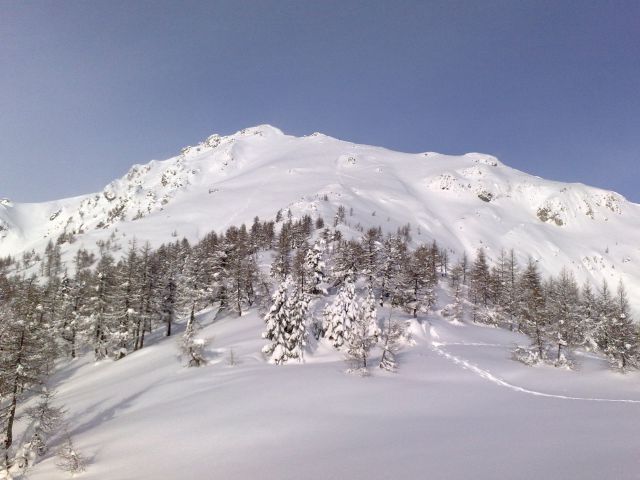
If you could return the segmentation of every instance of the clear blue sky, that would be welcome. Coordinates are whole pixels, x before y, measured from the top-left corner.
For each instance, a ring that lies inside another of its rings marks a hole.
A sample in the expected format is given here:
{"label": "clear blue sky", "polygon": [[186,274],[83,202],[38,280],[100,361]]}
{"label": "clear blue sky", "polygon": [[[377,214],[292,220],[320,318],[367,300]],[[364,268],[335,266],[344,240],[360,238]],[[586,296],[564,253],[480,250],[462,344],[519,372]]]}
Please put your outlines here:
{"label": "clear blue sky", "polygon": [[640,203],[640,3],[636,1],[454,1],[283,1],[69,1],[0,0],[0,195],[19,201],[37,201],[97,191],[134,164],[175,155],[182,146],[195,143],[214,132],[226,134],[254,124],[270,123],[294,135],[317,131],[355,142],[381,145],[402,151],[456,153],[478,151],[494,154],[507,164],[546,178],[582,182],[615,190]]}

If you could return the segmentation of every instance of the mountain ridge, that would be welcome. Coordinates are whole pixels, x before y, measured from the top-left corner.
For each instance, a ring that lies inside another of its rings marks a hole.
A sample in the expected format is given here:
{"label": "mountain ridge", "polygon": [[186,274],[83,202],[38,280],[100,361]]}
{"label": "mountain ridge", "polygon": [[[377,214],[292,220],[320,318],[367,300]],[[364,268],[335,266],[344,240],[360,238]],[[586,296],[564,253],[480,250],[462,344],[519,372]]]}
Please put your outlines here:
{"label": "mountain ridge", "polygon": [[358,235],[358,229],[379,225],[390,234],[410,223],[414,242],[437,240],[457,256],[484,247],[490,256],[497,256],[501,248],[514,248],[522,262],[530,255],[539,262],[545,272],[554,275],[565,265],[575,271],[579,280],[625,282],[633,299],[640,297],[640,276],[633,267],[640,259],[640,205],[632,203],[619,194],[583,184],[547,180],[511,168],[489,154],[473,153],[455,156],[431,152],[407,153],[344,141],[319,133],[297,138],[269,125],[258,125],[226,136],[214,135],[168,159],[133,165],[125,175],[112,181],[100,192],[41,203],[13,203],[7,200],[0,201],[0,256],[18,255],[31,249],[42,250],[47,242],[69,234],[77,240],[63,247],[67,256],[81,246],[87,247],[114,234],[123,242],[134,238],[157,245],[179,235],[195,241],[210,231],[250,222],[253,218],[274,219],[278,210],[297,218],[305,214],[331,221],[340,205],[351,212],[342,228],[349,235]]}

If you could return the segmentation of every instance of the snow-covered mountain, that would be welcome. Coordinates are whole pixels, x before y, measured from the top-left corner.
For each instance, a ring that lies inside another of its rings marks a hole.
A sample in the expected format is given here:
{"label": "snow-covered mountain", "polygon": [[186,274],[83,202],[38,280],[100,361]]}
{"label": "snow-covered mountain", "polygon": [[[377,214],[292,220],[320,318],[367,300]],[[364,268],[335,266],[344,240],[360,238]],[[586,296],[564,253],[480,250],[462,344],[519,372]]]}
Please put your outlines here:
{"label": "snow-covered mountain", "polygon": [[[533,368],[512,360],[514,347],[531,342],[524,334],[453,318],[447,313],[457,297],[446,281],[439,284],[433,308],[416,316],[383,305],[376,318],[407,327],[394,352],[399,368],[395,374],[381,368],[382,342],[370,351],[368,375],[346,375],[346,349],[338,350],[326,339],[315,338],[312,327],[334,294],[316,295],[306,320],[308,333],[304,361],[275,366],[263,355],[265,319],[255,304],[239,316],[214,302],[193,315],[204,365],[185,369],[188,360],[178,353],[188,319],[176,317],[172,336],[165,337],[164,316],[155,319],[142,347],[115,361],[110,357],[96,360],[89,340],[76,358],[61,358],[46,383],[56,405],[65,407],[67,421],[46,439],[49,449],[35,457],[34,444],[26,443],[38,423],[25,414],[38,398],[23,397],[18,407],[14,448],[17,454],[12,477],[50,480],[70,477],[58,468],[56,452],[70,440],[85,460],[84,480],[222,477],[230,479],[349,478],[358,479],[425,478],[467,479],[524,478],[638,479],[638,408],[640,404],[640,372],[613,372],[602,354],[577,347],[573,355],[578,371],[542,363]],[[624,281],[637,309],[640,296],[640,207],[617,194],[586,186],[547,181],[507,167],[491,156],[473,153],[461,156],[398,153],[377,147],[357,145],[317,134],[297,139],[269,126],[258,126],[226,137],[214,136],[168,160],[138,165],[99,193],[40,204],[18,204],[0,200],[0,257],[44,249],[49,240],[76,238],[62,245],[67,261],[78,247],[95,248],[96,242],[113,236],[122,243],[134,238],[157,245],[184,236],[194,240],[208,232],[260,218],[322,216],[329,225],[342,205],[346,217],[339,227],[346,235],[357,235],[362,228],[379,225],[389,233],[409,223],[414,243],[436,240],[455,256],[483,247],[494,259],[502,248],[514,248],[522,259],[531,254],[548,274],[570,265],[580,279]],[[97,337],[90,326],[95,314],[77,315],[74,305],[72,321],[58,328],[76,335],[75,324],[80,321],[79,336]]]}
{"label": "snow-covered mountain", "polygon": [[231,225],[251,222],[256,215],[263,219],[275,218],[277,210],[298,217],[306,213],[331,221],[340,204],[347,209],[347,221],[352,228],[381,225],[388,232],[410,223],[414,242],[436,240],[450,248],[454,256],[483,247],[494,258],[502,248],[515,248],[522,260],[529,254],[539,261],[544,272],[555,274],[565,265],[573,269],[580,280],[625,282],[633,300],[640,297],[640,206],[613,192],[583,185],[549,181],[510,168],[492,156],[476,153],[453,157],[430,152],[410,154],[342,141],[317,133],[303,137],[288,136],[272,126],[261,125],[226,136],[213,135],[200,144],[184,148],[177,157],[133,166],[125,176],[110,183],[99,193],[43,203],[19,204],[0,199],[0,256],[17,255],[26,250],[44,248],[46,243],[64,233],[73,233],[78,241],[66,246],[69,253],[80,246],[88,247],[111,235],[150,241],[154,246],[177,235],[194,240],[212,230],[219,231]]}

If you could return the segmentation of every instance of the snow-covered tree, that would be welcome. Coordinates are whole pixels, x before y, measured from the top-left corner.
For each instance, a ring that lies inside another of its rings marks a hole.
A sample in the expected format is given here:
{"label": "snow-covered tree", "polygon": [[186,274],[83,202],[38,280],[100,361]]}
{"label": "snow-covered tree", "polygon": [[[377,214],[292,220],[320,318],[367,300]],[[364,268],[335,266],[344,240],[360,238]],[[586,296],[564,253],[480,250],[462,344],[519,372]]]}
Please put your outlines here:
{"label": "snow-covered tree", "polygon": [[75,447],[71,437],[67,431],[65,434],[63,443],[57,454],[58,459],[56,465],[60,470],[68,472],[73,475],[85,471],[87,462],[86,459]]}
{"label": "snow-covered tree", "polygon": [[331,341],[335,348],[342,348],[348,341],[352,326],[358,315],[358,304],[355,292],[355,285],[351,279],[347,279],[343,284],[332,304],[325,312],[323,329],[325,338]]}
{"label": "snow-covered tree", "polygon": [[57,430],[64,420],[64,410],[52,404],[56,394],[45,388],[42,393],[38,402],[32,407],[26,410],[26,414],[31,421],[31,425],[26,432],[27,436],[27,440],[22,447],[20,455],[20,461],[22,468],[35,464],[37,458],[41,457],[47,453],[50,438]]}
{"label": "snow-covered tree", "polygon": [[133,331],[137,322],[138,311],[136,309],[140,302],[141,286],[138,253],[135,241],[133,241],[126,257],[118,263],[116,271],[116,289],[113,308],[113,318],[114,326],[110,338],[111,350],[116,360],[122,358],[132,351],[134,346],[134,340]]}
{"label": "snow-covered tree", "polygon": [[398,287],[402,267],[405,263],[407,246],[399,237],[391,236],[384,241],[379,255],[381,259],[381,263],[378,272],[378,281],[380,293],[380,305],[382,306],[385,301],[392,296]]}
{"label": "snow-covered tree", "polygon": [[634,367],[638,365],[640,350],[637,328],[632,319],[629,306],[626,290],[622,282],[619,283],[614,302],[614,313],[610,319],[608,324],[606,333],[607,337],[607,346],[605,351],[614,367],[624,371],[630,367]]}
{"label": "snow-covered tree", "polygon": [[285,363],[288,359],[289,336],[287,331],[290,325],[289,312],[287,307],[288,297],[288,281],[284,280],[280,285],[277,291],[274,293],[272,298],[273,302],[269,312],[265,315],[264,320],[266,324],[266,330],[261,336],[269,341],[269,343],[263,347],[262,352],[266,355],[276,364],[280,364]]}
{"label": "snow-covered tree", "polygon": [[271,268],[271,275],[275,278],[283,282],[291,272],[291,240],[289,231],[283,227],[278,237],[275,256]]}
{"label": "snow-covered tree", "polygon": [[600,351],[607,352],[609,349],[610,334],[609,336],[610,327],[616,322],[616,303],[614,297],[606,280],[603,280],[601,287],[597,292],[595,300],[594,325],[593,330],[593,335]]}
{"label": "snow-covered tree", "polygon": [[43,317],[43,309],[40,303],[41,295],[35,277],[25,280],[14,280],[11,297],[0,304],[0,316],[2,320],[0,324],[0,397],[2,404],[0,419],[2,425],[4,466],[8,469],[12,463],[12,453],[14,426],[18,413],[18,407],[30,391],[42,385],[44,380],[51,369],[55,356],[51,327]]}
{"label": "snow-covered tree", "polygon": [[522,294],[522,301],[520,305],[520,312],[521,322],[520,329],[532,338],[535,353],[541,361],[545,356],[545,347],[546,329],[545,314],[544,309],[545,305],[542,288],[541,279],[537,266],[534,260],[530,258],[526,268],[523,273],[520,280],[520,287]]}
{"label": "snow-covered tree", "polygon": [[187,360],[187,366],[192,367],[198,367],[206,364],[206,359],[204,356],[204,350],[206,343],[204,339],[197,337],[198,329],[198,325],[195,316],[195,304],[192,308],[184,333],[180,341],[180,351]]}
{"label": "snow-covered tree", "polygon": [[470,274],[470,290],[469,288],[470,299],[474,306],[473,315],[473,322],[483,320],[480,309],[485,308],[489,305],[491,278],[489,268],[485,254],[484,249],[479,248],[476,255],[476,258],[472,266]]}
{"label": "snow-covered tree", "polygon": [[320,286],[324,280],[325,276],[324,270],[325,268],[325,264],[323,260],[323,254],[325,246],[325,242],[321,239],[320,239],[314,243],[313,247],[307,250],[305,255],[304,268],[308,279],[308,286],[307,291],[312,294],[317,294],[321,293]]}
{"label": "snow-covered tree", "polygon": [[598,344],[597,311],[597,301],[596,296],[590,284],[585,281],[580,293],[580,299],[579,310],[581,319],[580,324],[580,344],[590,350],[598,350]]}
{"label": "snow-covered tree", "polygon": [[90,300],[88,308],[90,315],[87,320],[89,325],[89,333],[91,336],[91,342],[94,352],[95,360],[101,360],[108,356],[112,335],[116,329],[113,320],[114,317],[113,310],[117,288],[115,267],[113,258],[110,254],[106,253],[100,257],[93,279],[93,295]]}
{"label": "snow-covered tree", "polygon": [[435,249],[422,245],[410,254],[406,256],[406,262],[402,265],[395,297],[394,302],[396,305],[401,306],[416,318],[419,311],[429,310],[435,303],[435,287],[437,283],[436,264],[437,246]]}
{"label": "snow-covered tree", "polygon": [[451,307],[450,315],[453,322],[462,322],[464,319],[464,300],[462,292],[462,286],[460,282],[456,282],[454,289],[454,301]]}
{"label": "snow-covered tree", "polygon": [[390,313],[381,334],[381,340],[383,352],[380,360],[379,368],[391,372],[395,372],[397,369],[397,363],[396,354],[400,347],[400,343],[405,334],[405,329],[403,323],[395,321],[392,321]]}
{"label": "snow-covered tree", "polygon": [[565,356],[565,351],[570,349],[579,343],[580,339],[580,304],[579,289],[573,276],[568,270],[563,269],[558,279],[551,283],[551,289],[548,295],[547,306],[547,311],[550,321],[548,332],[551,341],[555,343],[557,347],[556,359],[555,363],[559,366],[567,363]]}
{"label": "snow-covered tree", "polygon": [[286,341],[287,339],[286,350],[287,360],[292,359],[303,360],[304,348],[306,344],[307,331],[306,333],[307,316],[309,308],[309,296],[300,288],[294,288],[292,293],[289,296],[285,305],[288,320],[288,324],[286,328]]}
{"label": "snow-covered tree", "polygon": [[377,322],[376,300],[371,289],[369,289],[368,293],[358,309],[356,317],[352,321],[348,338],[348,356],[357,363],[357,369],[366,370],[370,350],[379,340],[381,332]]}

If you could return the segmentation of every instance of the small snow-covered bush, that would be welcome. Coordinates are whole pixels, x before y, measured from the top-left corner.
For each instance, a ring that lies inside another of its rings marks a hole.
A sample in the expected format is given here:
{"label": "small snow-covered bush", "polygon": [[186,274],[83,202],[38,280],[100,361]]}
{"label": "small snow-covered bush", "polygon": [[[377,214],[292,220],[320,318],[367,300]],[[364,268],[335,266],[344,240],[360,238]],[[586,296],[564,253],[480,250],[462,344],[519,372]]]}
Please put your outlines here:
{"label": "small snow-covered bush", "polygon": [[68,472],[72,475],[85,471],[87,462],[84,456],[75,449],[71,437],[67,434],[61,449],[57,453],[58,460],[56,464],[59,469]]}
{"label": "small snow-covered bush", "polygon": [[518,346],[512,353],[512,358],[524,364],[529,366],[533,366],[537,365],[541,363],[545,360],[546,356],[543,351],[543,357],[541,358],[539,349],[534,347],[530,347]]}
{"label": "small snow-covered bush", "polygon": [[556,367],[560,368],[564,368],[573,370],[576,368],[576,364],[574,360],[568,355],[564,353],[566,352],[561,352],[559,358],[557,356],[553,363]]}
{"label": "small snow-covered bush", "polygon": [[348,374],[354,375],[362,377],[367,377],[371,375],[368,369],[364,367],[353,367],[355,368],[350,368],[345,372]]}

